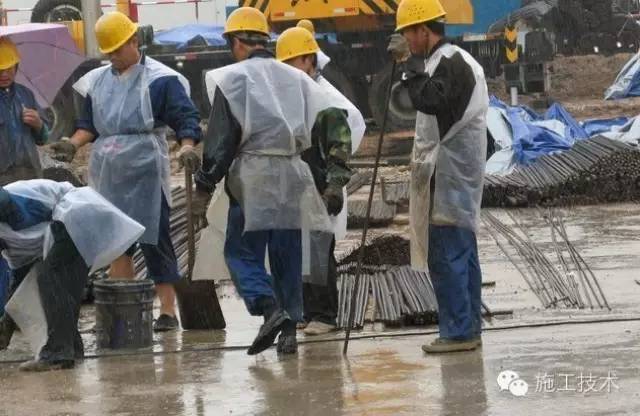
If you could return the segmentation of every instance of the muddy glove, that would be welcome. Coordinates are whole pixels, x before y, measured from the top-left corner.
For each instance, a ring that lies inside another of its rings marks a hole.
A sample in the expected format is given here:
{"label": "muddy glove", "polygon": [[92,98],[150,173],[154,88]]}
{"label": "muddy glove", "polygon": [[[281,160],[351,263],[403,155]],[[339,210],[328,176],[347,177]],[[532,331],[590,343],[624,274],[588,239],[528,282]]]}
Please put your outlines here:
{"label": "muddy glove", "polygon": [[334,216],[338,215],[342,210],[344,203],[344,196],[342,187],[330,184],[325,191],[323,195],[323,200],[327,208],[329,215]]}
{"label": "muddy glove", "polygon": [[183,145],[177,155],[179,161],[180,167],[190,167],[191,172],[196,172],[201,166],[201,161],[200,157],[192,145]]}
{"label": "muddy glove", "polygon": [[411,55],[409,47],[407,42],[405,38],[400,34],[393,34],[390,38],[390,42],[387,48],[387,51],[392,54],[393,58],[396,62],[403,62],[407,60]]}
{"label": "muddy glove", "polygon": [[49,145],[49,150],[53,151],[52,158],[59,161],[68,163],[73,161],[76,154],[77,150],[76,146],[67,138],[63,138],[59,141]]}
{"label": "muddy glove", "polygon": [[212,194],[196,188],[196,190],[193,194],[192,207],[192,215],[195,224],[196,230],[201,229],[207,226],[206,216],[209,204],[211,200]]}

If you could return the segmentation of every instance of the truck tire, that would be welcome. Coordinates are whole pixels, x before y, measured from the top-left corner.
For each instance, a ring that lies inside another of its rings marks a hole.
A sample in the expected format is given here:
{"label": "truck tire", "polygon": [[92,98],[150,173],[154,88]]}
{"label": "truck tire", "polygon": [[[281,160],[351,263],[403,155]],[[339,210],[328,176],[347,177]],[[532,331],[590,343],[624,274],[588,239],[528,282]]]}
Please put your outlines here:
{"label": "truck tire", "polygon": [[49,141],[53,142],[58,140],[62,137],[69,137],[74,133],[75,119],[74,113],[75,114],[71,88],[63,88],[59,93],[54,101],[53,105],[46,110],[47,116],[51,126]]}
{"label": "truck tire", "polygon": [[341,71],[338,67],[331,63],[322,69],[322,76],[328,81],[337,89],[348,99],[355,105],[357,104],[356,95],[352,84],[348,77]]}
{"label": "truck tire", "polygon": [[31,23],[50,23],[63,21],[82,20],[81,5],[81,0],[39,0],[33,10],[31,17]]}
{"label": "truck tire", "polygon": [[400,84],[400,72],[396,73],[393,80],[391,80],[391,63],[380,72],[374,75],[369,94],[369,103],[373,117],[378,127],[382,126],[384,116],[386,97],[388,91],[389,83],[393,81],[392,89],[387,122],[387,128],[389,131],[410,129],[415,127],[416,113],[411,102],[407,90]]}

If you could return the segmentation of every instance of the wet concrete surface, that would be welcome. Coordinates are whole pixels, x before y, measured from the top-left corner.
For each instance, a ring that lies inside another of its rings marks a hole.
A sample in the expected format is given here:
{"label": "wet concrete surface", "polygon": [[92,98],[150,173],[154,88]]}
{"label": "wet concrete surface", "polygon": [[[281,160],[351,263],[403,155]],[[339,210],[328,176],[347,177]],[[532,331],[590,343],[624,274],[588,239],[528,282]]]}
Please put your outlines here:
{"label": "wet concrete surface", "polygon": [[[513,309],[514,315],[487,322],[482,351],[444,356],[425,356],[419,346],[436,336],[436,327],[392,328],[372,324],[355,333],[348,359],[341,355],[341,333],[303,341],[321,341],[302,344],[298,357],[279,358],[273,349],[255,358],[243,352],[260,326],[260,320],[248,316],[242,303],[228,283],[221,286],[221,303],[229,325],[226,331],[190,331],[156,335],[153,347],[147,350],[111,352],[95,350],[92,307],[84,307],[81,328],[89,357],[72,370],[38,375],[18,373],[16,362],[30,357],[28,347],[19,334],[8,351],[0,352],[0,415],[220,415],[224,414],[271,415],[408,415],[412,414],[445,415],[597,415],[640,414],[640,376],[638,372],[640,320],[640,286],[634,280],[640,277],[640,207],[631,203],[594,207],[582,207],[562,211],[572,240],[600,281],[614,310],[544,310],[519,274],[483,228],[478,235],[484,279],[497,282],[495,287],[482,290],[484,299],[492,309]],[[525,222],[533,239],[551,252],[549,230],[535,209],[516,212],[519,219]],[[500,389],[496,379],[503,370],[514,370],[530,387],[524,398]],[[346,252],[357,244],[358,232],[351,233],[352,241],[341,242],[337,251]],[[617,388],[601,389],[610,373]],[[546,374],[555,377],[555,389],[549,388]],[[491,210],[503,220],[508,221],[500,210]],[[406,229],[400,226],[394,232],[403,233]]]}

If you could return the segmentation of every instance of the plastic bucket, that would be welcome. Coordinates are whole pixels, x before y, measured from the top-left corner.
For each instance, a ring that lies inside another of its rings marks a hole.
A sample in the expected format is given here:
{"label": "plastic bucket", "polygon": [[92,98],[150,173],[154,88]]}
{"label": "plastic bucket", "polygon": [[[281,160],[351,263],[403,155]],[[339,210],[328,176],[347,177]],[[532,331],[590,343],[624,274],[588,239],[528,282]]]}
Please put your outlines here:
{"label": "plastic bucket", "polygon": [[98,348],[121,349],[129,349],[149,347],[152,343],[153,307],[153,302],[155,294],[153,281],[147,279],[130,281],[126,280],[112,280],[95,281],[94,288],[96,311],[96,331]]}

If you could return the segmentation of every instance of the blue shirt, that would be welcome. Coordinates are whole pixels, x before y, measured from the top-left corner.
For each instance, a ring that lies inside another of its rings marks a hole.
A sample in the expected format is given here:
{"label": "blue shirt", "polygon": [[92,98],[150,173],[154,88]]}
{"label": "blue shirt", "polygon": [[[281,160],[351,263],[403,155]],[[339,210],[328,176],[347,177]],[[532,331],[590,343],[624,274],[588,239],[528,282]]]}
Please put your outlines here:
{"label": "blue shirt", "polygon": [[36,225],[43,222],[47,222],[51,221],[52,215],[52,210],[47,207],[40,201],[12,194],[4,189],[0,188],[0,222],[6,223],[15,231],[19,231]]}
{"label": "blue shirt", "polygon": [[[155,80],[149,85],[149,90],[155,124],[155,128],[168,126],[174,130],[179,141],[183,139],[193,139],[197,144],[201,139],[200,116],[198,111],[177,76],[165,76]],[[97,138],[98,134],[93,123],[93,110],[91,97],[87,94],[80,117],[76,121],[76,128],[92,132]],[[144,64],[145,59],[143,55],[141,63]]]}
{"label": "blue shirt", "polygon": [[[10,87],[6,89],[0,89],[0,175],[13,167],[25,167],[39,170],[39,161],[36,146],[46,144],[48,137],[48,128],[44,112],[37,103],[33,94],[30,90],[22,85],[15,83]],[[43,121],[43,127],[40,131],[36,131],[22,122],[22,112],[24,108],[34,109],[38,111]]]}

